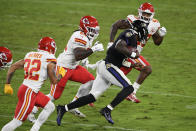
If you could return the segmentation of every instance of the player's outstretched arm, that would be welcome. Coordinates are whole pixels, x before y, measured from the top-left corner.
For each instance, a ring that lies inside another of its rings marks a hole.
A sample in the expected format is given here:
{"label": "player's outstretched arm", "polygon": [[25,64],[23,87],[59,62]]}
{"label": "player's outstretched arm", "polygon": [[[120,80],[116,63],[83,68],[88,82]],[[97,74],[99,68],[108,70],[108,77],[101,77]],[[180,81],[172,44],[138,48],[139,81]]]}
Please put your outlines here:
{"label": "player's outstretched arm", "polygon": [[165,35],[166,35],[166,31],[167,32],[165,27],[162,27],[158,29],[155,34],[152,35],[152,37],[154,44],[159,46],[162,42]]}
{"label": "player's outstretched arm", "polygon": [[24,60],[20,60],[16,62],[17,63],[12,64],[8,70],[7,74],[6,83],[4,89],[4,93],[7,94],[11,94],[12,95],[13,94],[13,90],[11,86],[11,80],[14,74],[14,73],[17,69],[21,69],[25,67],[24,66],[25,61]]}
{"label": "player's outstretched arm", "polygon": [[130,28],[130,25],[128,21],[126,20],[119,20],[117,21],[113,24],[112,25],[110,33],[110,42],[113,42],[119,28],[120,29],[126,29]]}

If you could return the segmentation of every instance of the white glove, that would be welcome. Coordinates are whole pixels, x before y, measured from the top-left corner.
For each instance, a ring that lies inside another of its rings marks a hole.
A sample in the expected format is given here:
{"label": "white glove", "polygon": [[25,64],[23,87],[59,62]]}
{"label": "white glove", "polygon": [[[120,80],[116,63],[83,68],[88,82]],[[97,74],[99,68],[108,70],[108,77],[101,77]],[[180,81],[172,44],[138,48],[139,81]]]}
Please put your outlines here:
{"label": "white glove", "polygon": [[86,58],[82,60],[81,63],[82,66],[86,66],[90,63],[89,62],[88,58]]}
{"label": "white glove", "polygon": [[158,34],[162,37],[166,35],[167,31],[165,27],[161,27],[158,31]]}
{"label": "white glove", "polygon": [[113,42],[109,42],[107,46],[107,50],[108,49],[112,46]]}
{"label": "white glove", "polygon": [[141,52],[143,49],[144,48],[140,45],[137,45],[137,49],[140,54]]}
{"label": "white glove", "polygon": [[95,64],[90,64],[86,65],[86,67],[91,69],[94,70],[97,68],[97,63]]}
{"label": "white glove", "polygon": [[103,44],[98,41],[97,41],[92,48],[91,48],[93,52],[100,51],[104,51]]}

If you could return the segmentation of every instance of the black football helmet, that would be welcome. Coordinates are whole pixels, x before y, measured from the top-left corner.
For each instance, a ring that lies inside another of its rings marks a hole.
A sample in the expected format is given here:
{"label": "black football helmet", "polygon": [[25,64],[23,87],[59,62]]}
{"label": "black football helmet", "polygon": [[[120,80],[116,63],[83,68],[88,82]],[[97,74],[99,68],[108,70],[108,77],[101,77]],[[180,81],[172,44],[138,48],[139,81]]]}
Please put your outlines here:
{"label": "black football helmet", "polygon": [[147,28],[148,24],[143,21],[139,20],[137,20],[133,21],[133,23],[131,25],[131,29],[133,29],[138,36],[139,37],[139,41],[142,41],[147,40],[148,33],[148,29]]}

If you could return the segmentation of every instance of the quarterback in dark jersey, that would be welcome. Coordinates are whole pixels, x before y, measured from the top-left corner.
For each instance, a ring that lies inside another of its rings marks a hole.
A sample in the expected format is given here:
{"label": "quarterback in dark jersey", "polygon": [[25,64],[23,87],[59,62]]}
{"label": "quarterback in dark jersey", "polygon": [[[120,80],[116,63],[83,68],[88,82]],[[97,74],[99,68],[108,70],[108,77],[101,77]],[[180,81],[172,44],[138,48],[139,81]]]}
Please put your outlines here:
{"label": "quarterback in dark jersey", "polygon": [[116,96],[109,105],[108,105],[100,110],[101,115],[103,115],[109,123],[114,124],[114,122],[112,119],[111,115],[111,111],[120,103],[131,93],[132,93],[134,89],[130,81],[120,69],[119,69],[124,63],[123,64],[124,59],[129,58],[138,58],[139,54],[136,48],[137,48],[137,41],[139,41],[146,40],[148,32],[147,29],[147,25],[143,22],[139,20],[137,20],[132,24],[132,28],[121,33],[113,45],[111,46],[107,52],[107,54],[106,58],[98,63],[97,70],[97,75],[95,80],[94,80],[92,88],[88,95],[78,98],[77,100],[70,103],[66,105],[58,105],[57,108],[57,124],[60,125],[64,114],[66,112],[69,110],[83,106],[90,103],[95,102],[98,97],[105,91],[109,88],[111,84],[115,85],[122,88],[122,89]]}

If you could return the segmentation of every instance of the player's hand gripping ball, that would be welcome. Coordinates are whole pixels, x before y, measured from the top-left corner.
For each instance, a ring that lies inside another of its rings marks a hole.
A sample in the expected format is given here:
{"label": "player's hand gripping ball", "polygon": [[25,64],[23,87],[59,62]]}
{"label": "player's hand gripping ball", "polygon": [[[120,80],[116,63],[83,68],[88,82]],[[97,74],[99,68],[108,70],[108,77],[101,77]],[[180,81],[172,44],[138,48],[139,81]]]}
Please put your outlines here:
{"label": "player's hand gripping ball", "polygon": [[132,51],[131,56],[131,58],[136,59],[138,58],[140,54],[139,53],[137,49],[133,47],[129,46],[126,47],[128,48],[131,53]]}

